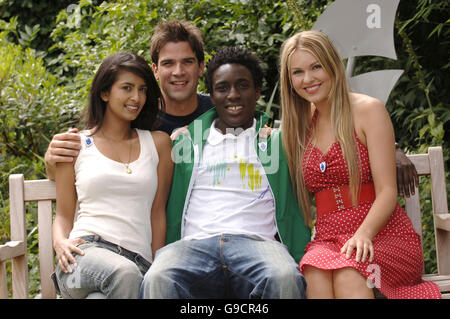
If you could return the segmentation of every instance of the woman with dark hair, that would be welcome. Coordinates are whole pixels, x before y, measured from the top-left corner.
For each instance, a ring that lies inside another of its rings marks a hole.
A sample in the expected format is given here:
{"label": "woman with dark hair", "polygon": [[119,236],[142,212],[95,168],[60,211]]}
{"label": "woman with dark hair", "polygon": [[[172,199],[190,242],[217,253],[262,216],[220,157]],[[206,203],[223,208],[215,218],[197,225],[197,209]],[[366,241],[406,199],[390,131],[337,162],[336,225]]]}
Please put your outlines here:
{"label": "woman with dark hair", "polygon": [[[55,282],[63,298],[86,298],[97,292],[109,298],[137,298],[143,276],[150,266],[155,251],[164,245],[166,230],[165,208],[171,184],[173,169],[170,138],[165,132],[149,131],[154,125],[159,109],[159,100],[163,105],[159,87],[147,62],[141,57],[131,53],[121,52],[106,58],[95,75],[90,91],[89,104],[84,116],[86,129],[80,133],[82,148],[73,163],[58,163],[56,169],[56,215],[53,226],[53,243],[58,260]],[[78,214],[74,223],[74,213],[78,200],[79,206]]]}

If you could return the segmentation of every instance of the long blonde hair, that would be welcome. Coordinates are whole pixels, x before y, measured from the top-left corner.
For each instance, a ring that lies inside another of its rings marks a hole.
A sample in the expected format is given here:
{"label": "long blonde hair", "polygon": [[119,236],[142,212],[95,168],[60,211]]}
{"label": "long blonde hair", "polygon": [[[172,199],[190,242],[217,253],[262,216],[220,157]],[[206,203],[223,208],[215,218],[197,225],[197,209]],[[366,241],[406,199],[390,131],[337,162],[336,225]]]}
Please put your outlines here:
{"label": "long blonde hair", "polygon": [[348,167],[350,188],[353,204],[356,204],[359,187],[360,175],[358,151],[356,152],[357,143],[355,138],[349,90],[345,74],[345,69],[341,59],[336,49],[326,35],[319,31],[312,30],[300,32],[286,40],[281,47],[281,71],[280,79],[282,114],[281,118],[282,126],[282,139],[294,190],[302,206],[305,222],[310,223],[312,218],[311,214],[309,193],[306,188],[302,170],[302,160],[306,152],[309,132],[311,128],[311,103],[299,96],[292,87],[290,73],[290,58],[295,51],[301,49],[310,52],[319,62],[332,79],[332,86],[328,96],[331,107],[331,122],[334,135],[341,148]]}

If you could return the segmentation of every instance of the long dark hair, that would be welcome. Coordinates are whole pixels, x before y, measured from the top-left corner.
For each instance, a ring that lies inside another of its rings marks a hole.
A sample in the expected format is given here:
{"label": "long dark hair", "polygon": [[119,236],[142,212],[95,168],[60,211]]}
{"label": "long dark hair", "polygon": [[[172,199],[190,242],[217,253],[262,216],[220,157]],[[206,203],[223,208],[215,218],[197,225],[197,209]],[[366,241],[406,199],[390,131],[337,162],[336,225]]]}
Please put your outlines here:
{"label": "long dark hair", "polygon": [[160,89],[151,69],[148,63],[141,56],[128,52],[118,52],[108,57],[103,61],[95,75],[90,90],[87,109],[82,117],[82,121],[87,130],[95,127],[95,131],[90,133],[95,134],[98,129],[102,126],[107,103],[102,100],[101,95],[104,92],[109,92],[112,86],[117,79],[117,76],[120,71],[129,71],[142,78],[147,86],[147,90],[146,101],[141,111],[136,119],[131,122],[131,127],[136,128],[150,130],[155,128],[158,115],[164,112],[164,104]]}

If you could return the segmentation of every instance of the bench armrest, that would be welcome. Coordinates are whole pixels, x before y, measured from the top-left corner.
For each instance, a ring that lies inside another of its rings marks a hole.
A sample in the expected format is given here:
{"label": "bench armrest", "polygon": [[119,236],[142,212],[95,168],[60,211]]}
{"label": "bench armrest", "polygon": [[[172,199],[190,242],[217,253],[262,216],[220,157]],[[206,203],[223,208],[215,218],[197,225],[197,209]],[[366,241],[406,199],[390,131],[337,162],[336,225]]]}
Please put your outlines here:
{"label": "bench armrest", "polygon": [[16,257],[22,255],[26,254],[24,242],[22,241],[10,241],[1,246],[0,244],[0,262]]}
{"label": "bench armrest", "polygon": [[434,216],[436,227],[436,228],[450,232],[450,214],[435,214]]}

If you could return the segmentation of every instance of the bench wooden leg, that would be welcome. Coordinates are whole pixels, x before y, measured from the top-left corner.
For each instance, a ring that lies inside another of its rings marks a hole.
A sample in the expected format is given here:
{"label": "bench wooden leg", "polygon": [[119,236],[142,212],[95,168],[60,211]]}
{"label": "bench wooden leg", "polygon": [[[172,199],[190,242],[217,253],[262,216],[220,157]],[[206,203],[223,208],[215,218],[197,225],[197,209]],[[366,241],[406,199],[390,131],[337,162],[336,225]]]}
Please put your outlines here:
{"label": "bench wooden leg", "polygon": [[12,271],[13,299],[27,299],[29,295],[28,294],[28,273],[27,256],[23,255],[18,257],[13,258],[12,263]]}
{"label": "bench wooden leg", "polygon": [[6,263],[2,261],[0,261],[0,299],[7,299],[8,297],[7,281],[6,276]]}

